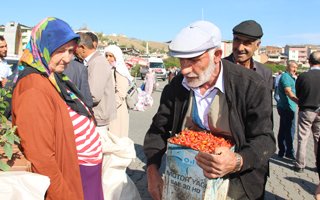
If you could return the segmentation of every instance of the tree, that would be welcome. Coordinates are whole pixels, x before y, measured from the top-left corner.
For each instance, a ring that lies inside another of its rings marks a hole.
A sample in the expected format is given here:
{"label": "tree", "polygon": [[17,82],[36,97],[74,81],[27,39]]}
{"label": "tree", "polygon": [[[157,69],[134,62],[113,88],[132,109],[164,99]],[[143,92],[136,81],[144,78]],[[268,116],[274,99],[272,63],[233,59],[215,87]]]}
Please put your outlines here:
{"label": "tree", "polygon": [[272,73],[275,73],[279,71],[279,70],[284,71],[286,70],[286,66],[278,64],[266,64],[266,66],[272,70]]}
{"label": "tree", "polygon": [[172,57],[170,57],[164,60],[164,61],[166,68],[171,67],[173,66],[181,68],[180,67],[180,62],[178,58]]}

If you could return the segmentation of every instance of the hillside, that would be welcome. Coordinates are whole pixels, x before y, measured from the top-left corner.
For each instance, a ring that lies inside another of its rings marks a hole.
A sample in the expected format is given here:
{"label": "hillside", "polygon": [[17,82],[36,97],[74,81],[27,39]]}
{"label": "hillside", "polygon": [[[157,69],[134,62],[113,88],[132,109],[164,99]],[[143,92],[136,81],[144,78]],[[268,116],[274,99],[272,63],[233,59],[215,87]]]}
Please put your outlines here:
{"label": "hillside", "polygon": [[148,41],[149,51],[150,53],[155,52],[159,52],[163,53],[168,52],[168,44],[159,42],[149,41],[139,40],[134,38],[130,38],[125,36],[119,36],[121,35],[116,36],[112,35],[110,35],[103,37],[105,38],[107,43],[114,42],[115,42],[120,46],[124,46],[129,48],[133,48],[132,47],[140,51],[141,52],[146,52],[146,45]]}

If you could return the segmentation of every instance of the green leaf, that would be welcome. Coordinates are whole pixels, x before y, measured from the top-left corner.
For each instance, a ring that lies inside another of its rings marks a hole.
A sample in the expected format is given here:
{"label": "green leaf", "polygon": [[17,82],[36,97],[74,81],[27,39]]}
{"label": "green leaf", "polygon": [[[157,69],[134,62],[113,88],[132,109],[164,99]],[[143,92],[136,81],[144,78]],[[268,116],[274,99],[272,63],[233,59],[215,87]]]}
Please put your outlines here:
{"label": "green leaf", "polygon": [[3,148],[4,148],[5,155],[7,156],[9,160],[12,158],[13,151],[12,150],[12,145],[8,143],[5,143]]}
{"label": "green leaf", "polygon": [[16,135],[14,135],[14,140],[16,143],[20,143],[20,138]]}
{"label": "green leaf", "polygon": [[7,135],[6,134],[7,142],[11,144],[11,145],[14,144],[14,135],[15,134],[11,133]]}
{"label": "green leaf", "polygon": [[8,165],[2,161],[0,159],[0,170],[4,171],[8,171],[10,169],[9,165]]}
{"label": "green leaf", "polygon": [[4,108],[5,110],[6,106],[4,104],[0,104],[0,108]]}
{"label": "green leaf", "polygon": [[3,115],[2,114],[0,119],[2,124],[1,123],[2,126],[2,128],[7,121],[7,118]]}
{"label": "green leaf", "polygon": [[9,93],[5,96],[8,98],[12,98],[12,94],[10,93]]}
{"label": "green leaf", "polygon": [[1,96],[5,96],[6,92],[5,89],[1,89],[1,94],[0,92]]}

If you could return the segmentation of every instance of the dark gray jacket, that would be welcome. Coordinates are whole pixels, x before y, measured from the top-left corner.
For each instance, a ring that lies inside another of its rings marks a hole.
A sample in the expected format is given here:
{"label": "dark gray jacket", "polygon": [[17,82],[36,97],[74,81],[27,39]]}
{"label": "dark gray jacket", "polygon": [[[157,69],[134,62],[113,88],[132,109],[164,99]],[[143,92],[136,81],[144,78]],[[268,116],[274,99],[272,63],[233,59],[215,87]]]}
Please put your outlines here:
{"label": "dark gray jacket", "polygon": [[67,68],[64,70],[64,74],[68,76],[73,83],[77,86],[81,93],[84,97],[84,102],[88,107],[92,108],[93,104],[93,102],[89,86],[88,81],[88,71],[86,66],[84,66],[84,64],[76,60],[72,60],[69,64]]}
{"label": "dark gray jacket", "polygon": [[[273,82],[272,71],[263,64],[253,60],[254,64],[255,70],[265,81],[271,90],[273,89]],[[231,54],[227,57],[224,58],[229,61],[234,63],[234,61],[233,54]]]}
{"label": "dark gray jacket", "polygon": [[[263,199],[264,187],[268,173],[268,160],[273,155],[276,150],[271,118],[272,110],[270,89],[266,87],[265,82],[252,71],[222,59],[225,91],[226,98],[229,109],[229,122],[231,131],[236,144],[236,150],[243,158],[243,166],[240,172],[235,174],[231,174],[231,178],[240,178],[244,188],[247,194],[250,199]],[[180,132],[187,109],[189,97],[189,91],[182,86],[183,75],[178,75],[163,90],[158,111],[153,118],[153,122],[146,134],[144,144],[144,152],[147,158],[147,165],[156,164],[160,167],[161,159],[166,150],[167,140],[170,136]]]}

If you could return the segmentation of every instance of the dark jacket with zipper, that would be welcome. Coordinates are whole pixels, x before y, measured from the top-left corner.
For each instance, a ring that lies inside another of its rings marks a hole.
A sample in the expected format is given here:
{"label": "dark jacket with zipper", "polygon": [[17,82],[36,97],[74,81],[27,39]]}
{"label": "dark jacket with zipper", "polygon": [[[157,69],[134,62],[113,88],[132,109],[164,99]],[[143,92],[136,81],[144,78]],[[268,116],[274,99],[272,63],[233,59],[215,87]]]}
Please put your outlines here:
{"label": "dark jacket with zipper", "polygon": [[[268,160],[276,150],[274,134],[273,135],[271,116],[272,112],[270,90],[262,79],[253,71],[234,64],[222,58],[225,94],[229,110],[229,121],[231,132],[235,142],[236,147],[235,151],[239,153],[243,158],[243,165],[241,171],[230,175],[231,178],[240,178],[247,195],[251,199],[259,199],[263,198],[265,184],[268,173]],[[183,76],[180,74],[173,79],[163,90],[158,110],[149,129],[146,134],[144,144],[144,152],[147,158],[147,165],[154,164],[160,166],[162,157],[166,150],[167,143],[167,139],[175,134],[180,132],[184,118],[186,114],[190,92],[182,84]]]}

